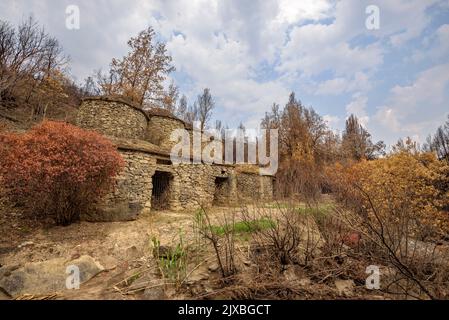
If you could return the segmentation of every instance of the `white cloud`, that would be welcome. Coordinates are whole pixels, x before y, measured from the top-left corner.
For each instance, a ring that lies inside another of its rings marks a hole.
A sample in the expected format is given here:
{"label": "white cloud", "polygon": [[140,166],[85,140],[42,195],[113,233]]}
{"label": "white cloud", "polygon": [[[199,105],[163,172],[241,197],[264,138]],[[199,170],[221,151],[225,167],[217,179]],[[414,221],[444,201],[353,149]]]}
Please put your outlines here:
{"label": "white cloud", "polygon": [[289,23],[294,23],[299,21],[310,20],[317,20],[322,19],[327,17],[332,5],[329,1],[325,0],[304,0],[300,1],[294,0],[280,0],[279,7],[280,5],[279,15],[278,13],[277,19],[281,21],[285,21]]}
{"label": "white cloud", "polygon": [[[368,114],[367,97],[377,82],[383,80],[378,71],[389,54],[412,39],[419,38],[432,19],[426,10],[438,0],[374,1],[380,8],[380,30],[370,31],[365,28],[366,8],[373,1],[288,0],[221,1],[213,0],[145,1],[106,0],[90,1],[76,0],[48,1],[17,0],[0,2],[0,18],[7,19],[14,23],[31,12],[61,41],[65,49],[72,57],[72,72],[81,80],[94,70],[108,65],[112,57],[119,57],[127,52],[126,40],[151,24],[166,43],[178,71],[172,76],[178,80],[182,93],[186,93],[191,100],[205,87],[210,87],[225,120],[239,122],[243,117],[248,124],[256,124],[273,102],[284,103],[293,88],[300,96],[303,92],[319,99],[325,95],[352,95],[352,100],[339,115],[326,115],[328,123],[336,124],[348,113],[353,112],[366,124],[383,126],[379,133],[424,132],[425,120],[434,123],[438,114],[441,118],[443,100],[438,100],[447,90],[441,83],[448,83],[443,71],[448,71],[446,64],[420,74],[413,83],[407,86],[397,86],[391,90],[390,97],[377,112],[375,124]],[[415,53],[415,60],[439,59],[437,63],[447,62],[449,51],[449,25],[441,25],[423,46],[427,50]],[[69,4],[79,4],[81,11],[81,30],[71,32],[64,28],[65,8]],[[410,72],[397,78],[404,79],[414,72]],[[425,111],[417,106],[426,105]]]}
{"label": "white cloud", "polygon": [[339,126],[341,120],[340,117],[334,115],[330,115],[328,114],[323,116],[323,119],[327,124],[330,128],[334,129]]}
{"label": "white cloud", "polygon": [[447,88],[449,84],[449,64],[444,64],[435,66],[424,71],[419,74],[414,82],[409,85],[403,86],[396,86],[391,89],[389,98],[387,104],[378,108],[375,118],[379,125],[379,133],[384,136],[413,135],[423,141],[426,135],[434,131],[436,127],[442,123],[444,115],[447,111],[448,92]]}
{"label": "white cloud", "polygon": [[362,95],[359,93],[353,95],[353,99],[346,107],[346,112],[348,116],[352,114],[354,114],[359,120],[359,121],[362,126],[367,127],[367,125],[370,119],[368,115],[367,114],[366,110],[368,99],[367,97]]}
{"label": "white cloud", "polygon": [[397,132],[400,130],[400,124],[396,114],[395,109],[391,108],[387,106],[384,106],[380,108],[379,109],[375,116],[375,119],[380,122],[383,126],[387,127],[388,129],[392,131]]}
{"label": "white cloud", "polygon": [[337,95],[345,93],[349,93],[357,91],[359,92],[363,91],[364,92],[368,91],[371,87],[370,79],[365,73],[361,72],[356,72],[353,78],[338,77],[328,80],[323,81],[318,84],[316,89],[315,94],[322,95]]}
{"label": "white cloud", "polygon": [[[377,70],[383,63],[385,53],[389,49],[385,42],[398,46],[420,35],[430,20],[425,10],[438,0],[387,1],[376,1],[380,9],[380,30],[370,31],[365,28],[365,7],[373,3],[369,1],[338,1],[333,9],[325,11],[328,19],[318,23],[299,25],[293,27],[286,45],[281,49],[280,60],[277,70],[284,73],[291,73],[293,78],[304,75],[308,81],[313,82],[313,78],[325,72],[330,73],[334,79],[318,88],[318,94],[337,94],[341,92],[357,91],[357,89],[350,90],[342,81],[351,81],[357,73],[363,73],[372,78]],[[370,36],[372,41],[364,44],[354,45],[354,38]]]}
{"label": "white cloud", "polygon": [[436,60],[447,57],[449,54],[449,24],[444,24],[439,27],[434,34],[429,37],[425,37],[422,41],[424,48],[425,49],[415,50],[410,58],[407,57],[405,60],[407,62],[411,60],[413,62],[420,62],[426,60]]}
{"label": "white cloud", "polygon": [[445,56],[449,54],[449,24],[444,24],[437,29],[436,34],[437,41],[436,46],[435,52],[432,54],[436,56],[436,57],[440,57]]}

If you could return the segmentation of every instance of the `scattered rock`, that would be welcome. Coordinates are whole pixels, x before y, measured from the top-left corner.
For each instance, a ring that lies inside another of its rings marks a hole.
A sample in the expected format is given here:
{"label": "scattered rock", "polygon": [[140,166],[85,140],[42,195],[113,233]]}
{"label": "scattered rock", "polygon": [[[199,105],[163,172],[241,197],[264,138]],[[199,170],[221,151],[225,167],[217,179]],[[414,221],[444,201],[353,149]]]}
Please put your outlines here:
{"label": "scattered rock", "polygon": [[101,264],[104,268],[104,270],[108,271],[112,270],[116,268],[118,264],[118,260],[111,256],[103,256],[99,258],[99,260]]}
{"label": "scattered rock", "polygon": [[24,242],[18,246],[19,249],[30,246],[34,245],[34,242],[32,241],[28,241]]}
{"label": "scattered rock", "polygon": [[139,203],[123,201],[124,202],[117,203],[113,205],[108,205],[98,206],[97,210],[92,210],[86,214],[82,214],[80,218],[84,221],[95,222],[101,222],[124,221],[129,221],[136,220],[138,216],[142,209],[142,207]]}
{"label": "scattered rock", "polygon": [[78,253],[76,253],[72,255],[71,259],[75,260],[76,259],[80,258],[82,256]]}
{"label": "scattered rock", "polygon": [[440,265],[447,266],[447,259],[449,255],[449,247],[446,245],[438,245],[432,242],[427,242],[414,239],[402,240],[400,247],[396,250],[398,255],[407,256],[415,260],[421,260],[434,265]]}
{"label": "scattered rock", "polygon": [[141,255],[139,251],[136,246],[132,246],[126,249],[126,256],[128,260],[133,260],[139,258]]}
{"label": "scattered rock", "polygon": [[219,266],[218,263],[213,263],[208,266],[208,270],[211,272],[217,272],[219,270]]}
{"label": "scattered rock", "polygon": [[286,280],[290,282],[295,282],[299,280],[297,275],[296,274],[294,266],[290,265],[289,266],[288,265],[284,271],[283,270],[283,275],[285,279]]}
{"label": "scattered rock", "polygon": [[246,259],[243,259],[242,261],[245,266],[250,266],[252,264],[250,260]]}
{"label": "scattered rock", "polygon": [[145,290],[142,296],[143,300],[164,300],[166,297],[164,287],[163,285],[159,285],[161,286],[157,286],[150,288],[145,289]]}
{"label": "scattered rock", "polygon": [[159,246],[154,248],[153,250],[153,254],[155,258],[168,258],[170,255],[172,251],[172,248],[168,246],[162,245]]}
{"label": "scattered rock", "polygon": [[186,283],[187,285],[191,285],[209,279],[209,273],[207,269],[205,268],[200,268],[196,270],[187,278]]}
{"label": "scattered rock", "polygon": [[298,283],[301,286],[305,287],[311,285],[311,280],[308,278],[303,278],[299,280]]}
{"label": "scattered rock", "polygon": [[353,280],[335,280],[335,285],[339,296],[349,297],[353,296],[354,292],[354,288],[355,284]]}
{"label": "scattered rock", "polygon": [[13,297],[20,296],[26,294],[49,294],[66,290],[66,280],[69,275],[66,271],[68,266],[78,266],[80,273],[80,284],[84,283],[105,269],[90,256],[82,256],[78,259],[68,261],[62,258],[57,258],[41,262],[29,263],[20,268],[10,271],[5,272],[3,277],[0,277],[0,288]]}

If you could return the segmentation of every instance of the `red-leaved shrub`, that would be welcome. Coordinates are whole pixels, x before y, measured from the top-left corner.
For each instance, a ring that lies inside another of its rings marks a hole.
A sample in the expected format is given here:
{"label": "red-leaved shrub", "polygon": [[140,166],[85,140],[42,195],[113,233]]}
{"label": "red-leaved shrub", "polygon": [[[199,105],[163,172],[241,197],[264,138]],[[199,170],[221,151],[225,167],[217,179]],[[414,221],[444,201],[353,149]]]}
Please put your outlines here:
{"label": "red-leaved shrub", "polygon": [[10,133],[0,133],[0,181],[12,201],[23,208],[25,213],[41,218],[53,218],[58,225],[67,225],[79,219],[80,215],[90,209],[114,184],[114,177],[120,172],[124,165],[123,159],[109,140],[94,131],[87,131],[66,123],[61,122],[45,121],[24,134]]}

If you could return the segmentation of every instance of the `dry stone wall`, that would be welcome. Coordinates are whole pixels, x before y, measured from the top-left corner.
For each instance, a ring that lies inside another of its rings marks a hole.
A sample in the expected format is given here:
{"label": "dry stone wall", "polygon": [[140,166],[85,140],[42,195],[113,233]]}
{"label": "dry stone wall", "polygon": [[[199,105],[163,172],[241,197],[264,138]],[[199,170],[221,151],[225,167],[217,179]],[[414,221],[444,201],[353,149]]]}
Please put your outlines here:
{"label": "dry stone wall", "polygon": [[170,139],[172,132],[177,129],[184,129],[184,123],[180,120],[169,117],[163,116],[151,116],[149,121],[147,130],[146,135],[148,141],[162,147],[166,148],[171,149],[171,147],[177,143],[176,141],[172,142]]}
{"label": "dry stone wall", "polygon": [[150,154],[143,152],[130,151],[119,150],[125,162],[125,167],[123,171],[117,178],[114,190],[107,194],[103,202],[97,206],[98,209],[89,216],[84,217],[85,220],[94,221],[123,221],[136,219],[138,214],[145,210],[151,210],[152,181],[152,177],[156,169],[156,159]]}
{"label": "dry stone wall", "polygon": [[272,176],[261,176],[259,177],[260,183],[260,195],[262,200],[270,201],[273,199],[274,189],[274,181]]}
{"label": "dry stone wall", "polygon": [[[244,201],[258,199],[271,200],[273,192],[273,178],[252,173],[236,172],[235,166],[202,164],[186,164],[172,165],[169,158],[169,151],[176,142],[170,141],[170,136],[174,129],[183,129],[185,126],[183,122],[170,116],[147,114],[140,109],[125,101],[118,99],[105,97],[84,99],[77,115],[76,125],[84,128],[96,130],[110,137],[117,146],[126,163],[124,171],[117,178],[115,190],[111,191],[89,216],[84,217],[85,220],[102,221],[118,221],[135,219],[140,212],[152,209],[152,199],[153,187],[156,195],[162,184],[153,183],[161,173],[169,173],[170,177],[167,198],[164,190],[162,199],[167,202],[167,208],[171,210],[195,210],[201,207],[209,207],[215,204],[222,205],[239,203]],[[203,136],[202,145],[211,141],[207,137]],[[158,174],[154,176],[157,170]]]}
{"label": "dry stone wall", "polygon": [[205,164],[180,164],[173,167],[175,173],[174,186],[175,198],[177,199],[176,204],[172,209],[185,210],[194,210],[202,207],[210,207],[213,203],[216,186],[215,182],[217,177],[228,178],[230,186],[228,190],[229,202],[235,197],[235,177],[233,171],[230,167]]}
{"label": "dry stone wall", "polygon": [[252,173],[237,173],[237,186],[238,196],[240,201],[244,201],[261,200],[268,201],[272,200],[273,196],[273,176],[263,176],[258,174]]}
{"label": "dry stone wall", "polygon": [[80,127],[88,129],[93,129],[103,134],[120,138],[137,139],[144,139],[148,120],[144,112],[138,108],[126,102],[118,100],[105,98],[90,98],[83,101],[77,114],[76,123]]}
{"label": "dry stone wall", "polygon": [[260,193],[261,185],[260,180],[261,176],[257,174],[249,173],[239,173],[237,176],[237,186],[238,196],[240,200],[245,201],[253,199],[260,199]]}

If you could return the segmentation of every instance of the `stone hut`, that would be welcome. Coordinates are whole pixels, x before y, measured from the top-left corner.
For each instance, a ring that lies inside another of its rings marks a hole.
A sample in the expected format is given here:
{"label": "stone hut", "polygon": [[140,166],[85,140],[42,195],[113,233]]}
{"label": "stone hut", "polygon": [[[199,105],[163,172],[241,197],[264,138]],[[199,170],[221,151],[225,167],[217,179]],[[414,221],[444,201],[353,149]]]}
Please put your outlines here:
{"label": "stone hut", "polygon": [[260,175],[253,170],[242,170],[233,165],[211,164],[172,164],[169,151],[175,142],[170,141],[170,134],[175,129],[189,129],[183,121],[158,109],[148,112],[123,99],[107,97],[91,97],[83,100],[77,115],[76,124],[83,128],[96,130],[109,138],[116,146],[126,163],[124,171],[117,177],[115,189],[97,206],[97,210],[84,219],[96,221],[119,221],[135,219],[141,211],[160,210],[195,210],[201,207],[230,204],[253,199],[268,201],[272,199],[273,191],[273,177]]}

